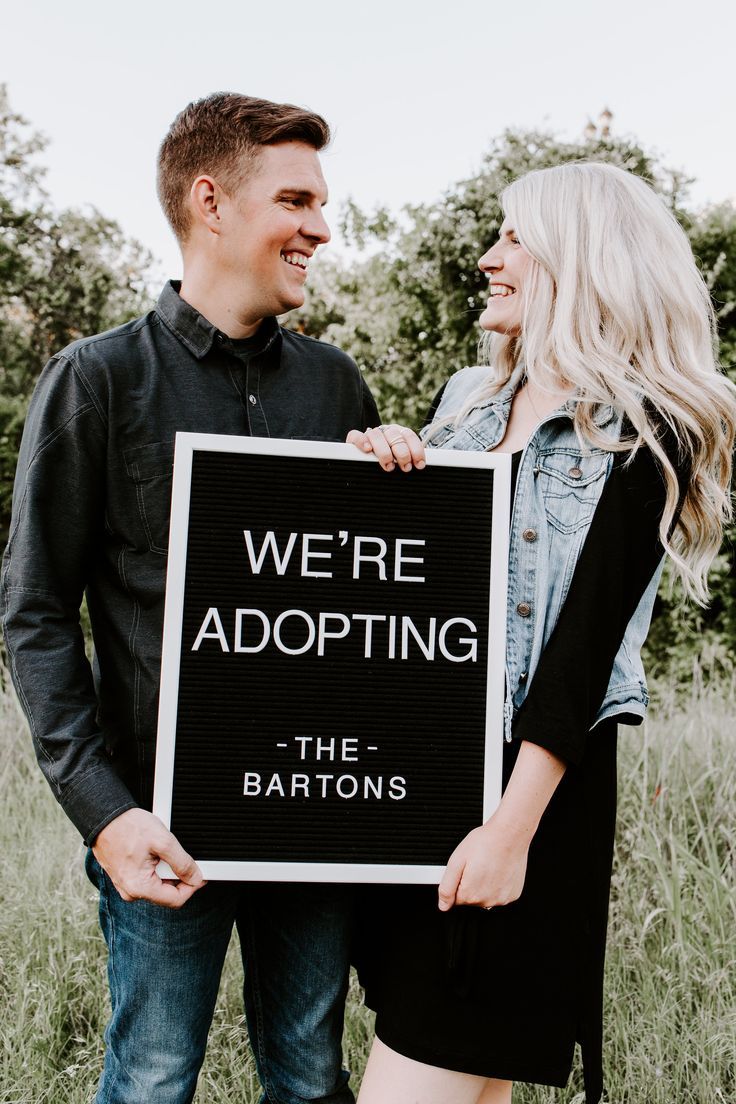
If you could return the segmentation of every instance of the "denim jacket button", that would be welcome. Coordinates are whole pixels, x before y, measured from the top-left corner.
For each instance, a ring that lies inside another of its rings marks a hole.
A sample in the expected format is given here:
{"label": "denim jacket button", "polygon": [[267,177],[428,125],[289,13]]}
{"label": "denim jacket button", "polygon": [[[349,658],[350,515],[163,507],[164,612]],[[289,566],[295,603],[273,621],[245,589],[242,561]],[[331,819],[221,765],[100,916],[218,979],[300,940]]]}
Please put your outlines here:
{"label": "denim jacket button", "polygon": [[256,405],[257,401],[255,395],[251,393],[249,396],[249,400],[252,405]]}
{"label": "denim jacket button", "polygon": [[516,610],[517,614],[522,617],[526,617],[530,616],[531,612],[531,605],[525,602],[521,602],[517,605]]}
{"label": "denim jacket button", "polygon": [[522,535],[524,540],[528,542],[534,542],[537,538],[537,531],[532,528],[528,528],[523,531]]}
{"label": "denim jacket button", "polygon": [[582,470],[576,466],[571,468],[570,468],[568,473],[571,478],[577,479],[581,478],[583,474]]}

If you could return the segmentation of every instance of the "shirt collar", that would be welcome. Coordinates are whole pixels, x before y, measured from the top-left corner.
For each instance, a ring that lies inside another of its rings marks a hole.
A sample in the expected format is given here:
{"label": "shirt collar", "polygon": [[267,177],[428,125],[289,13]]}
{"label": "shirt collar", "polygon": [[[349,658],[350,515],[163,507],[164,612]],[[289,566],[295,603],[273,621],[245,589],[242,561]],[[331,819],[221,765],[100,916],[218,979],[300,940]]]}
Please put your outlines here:
{"label": "shirt collar", "polygon": [[[180,281],[170,280],[164,285],[156,306],[156,311],[166,325],[196,358],[201,360],[215,345],[233,353],[234,347],[230,338],[219,330],[192,306],[179,296]],[[258,337],[263,336],[263,343],[253,348],[253,354],[266,351],[272,344],[278,335],[279,327],[275,317],[265,318],[258,331]]]}

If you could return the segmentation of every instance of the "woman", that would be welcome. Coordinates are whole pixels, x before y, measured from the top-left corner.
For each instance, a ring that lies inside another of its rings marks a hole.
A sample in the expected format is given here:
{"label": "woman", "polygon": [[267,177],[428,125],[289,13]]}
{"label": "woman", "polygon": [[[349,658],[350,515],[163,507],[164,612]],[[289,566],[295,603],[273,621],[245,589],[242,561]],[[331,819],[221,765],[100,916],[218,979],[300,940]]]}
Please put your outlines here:
{"label": "woman", "polygon": [[[702,603],[707,597],[706,575],[731,509],[728,492],[736,411],[733,386],[717,371],[713,309],[684,233],[649,185],[620,169],[597,163],[575,163],[530,173],[507,188],[501,197],[505,215],[498,242],[478,262],[490,282],[490,297],[480,320],[485,365],[463,369],[448,382],[423,433],[425,445],[512,453],[514,481],[507,632],[507,741],[504,751],[505,790],[498,811],[457,845],[437,893],[430,886],[366,889],[355,953],[368,1004],[377,1010],[376,1037],[358,1104],[509,1104],[513,1080],[565,1085],[577,1040],[582,1046],[587,1104],[601,1099],[602,979],[615,817],[616,723],[640,724],[648,702],[639,652],[647,631],[665,553],[689,596]],[[393,424],[347,438],[378,458],[384,468],[424,466],[423,444],[413,432]]]}

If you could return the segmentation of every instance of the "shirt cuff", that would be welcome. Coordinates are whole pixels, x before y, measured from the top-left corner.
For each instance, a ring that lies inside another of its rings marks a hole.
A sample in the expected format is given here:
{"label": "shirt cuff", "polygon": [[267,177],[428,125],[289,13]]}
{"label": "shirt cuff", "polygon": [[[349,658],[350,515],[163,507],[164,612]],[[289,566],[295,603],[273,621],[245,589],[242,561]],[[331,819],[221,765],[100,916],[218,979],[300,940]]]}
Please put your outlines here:
{"label": "shirt cuff", "polygon": [[138,806],[127,787],[110,766],[101,765],[87,773],[67,789],[61,798],[60,803],[66,814],[81,834],[86,845],[91,847],[97,836],[108,823],[127,810]]}

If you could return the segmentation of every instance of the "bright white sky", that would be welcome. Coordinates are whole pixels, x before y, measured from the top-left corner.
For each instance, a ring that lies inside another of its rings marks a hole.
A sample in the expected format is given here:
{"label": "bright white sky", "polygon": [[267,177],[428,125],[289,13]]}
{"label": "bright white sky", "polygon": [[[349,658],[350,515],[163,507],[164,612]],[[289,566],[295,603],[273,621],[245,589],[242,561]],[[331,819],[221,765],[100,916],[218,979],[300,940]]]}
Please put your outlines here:
{"label": "bright white sky", "polygon": [[579,137],[587,119],[607,106],[614,112],[614,132],[632,135],[698,180],[691,197],[698,204],[736,198],[736,83],[733,78],[736,7],[732,0],[618,0],[605,6],[593,0],[529,0],[494,4],[464,0],[380,0],[357,4],[346,0],[285,0],[256,4],[243,0],[109,3],[104,0],[26,0],[21,4],[5,3],[0,24],[0,79],[8,83],[12,106],[49,137],[47,186],[57,206],[93,204],[146,244],[161,261],[161,274],[179,275],[179,254],[154,197],[154,165],[158,144],[176,113],[190,100],[216,90],[231,90],[306,105],[325,115],[336,136],[323,161],[332,196],[326,214],[335,223],[341,202],[351,195],[362,207],[432,201],[450,184],[476,171],[491,138],[508,126],[547,127],[568,138]]}

